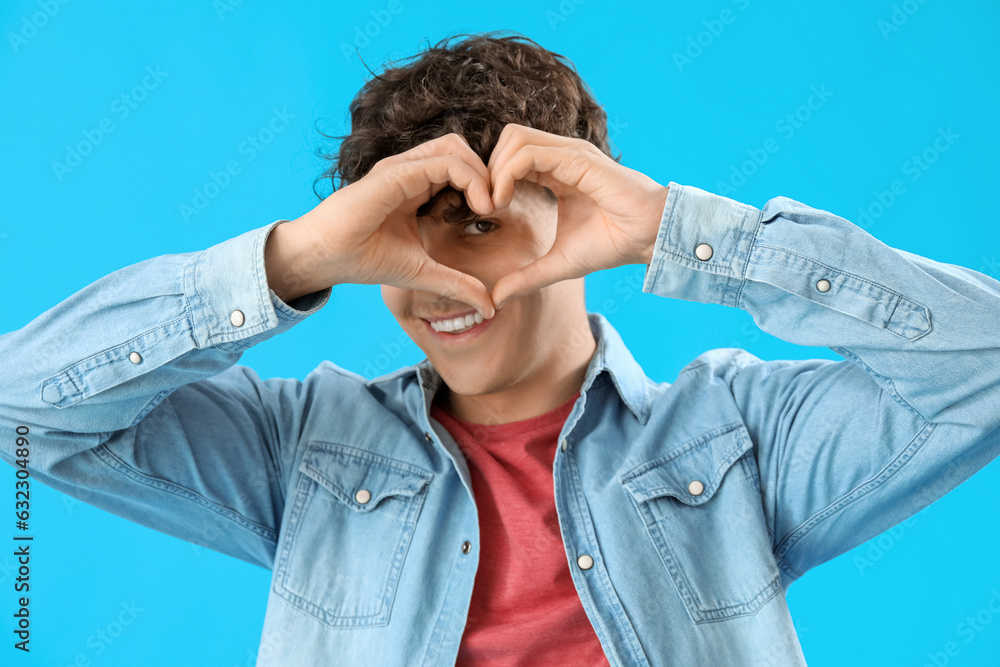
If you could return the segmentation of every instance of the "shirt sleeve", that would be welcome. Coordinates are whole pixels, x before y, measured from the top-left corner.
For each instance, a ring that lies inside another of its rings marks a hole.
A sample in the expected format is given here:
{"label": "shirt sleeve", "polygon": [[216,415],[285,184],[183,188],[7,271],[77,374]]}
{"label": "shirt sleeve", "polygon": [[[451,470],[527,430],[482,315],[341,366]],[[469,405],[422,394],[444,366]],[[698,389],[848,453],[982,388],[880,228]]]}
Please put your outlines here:
{"label": "shirt sleeve", "polygon": [[[311,400],[310,380],[260,379],[251,369],[236,365],[244,350],[287,330],[327,303],[330,288],[284,303],[267,285],[263,250],[270,231],[288,220],[280,220],[197,252],[163,255],[120,269],[85,287],[18,330],[0,335],[0,426],[8,435],[28,429],[29,453],[26,464],[32,478],[90,504],[146,526],[265,567],[271,566],[285,494],[285,482],[298,428]],[[20,468],[14,436],[1,438],[0,458]]]}
{"label": "shirt sleeve", "polygon": [[968,268],[939,262],[888,246],[848,220],[781,196],[768,201],[762,210],[691,187],[671,183],[642,291],[668,297],[737,307],[747,311],[762,330],[793,344],[828,347],[844,359],[837,361],[823,359],[763,361],[744,350],[737,356],[727,380],[751,437],[761,481],[762,498],[776,557],[786,582],[877,535],[935,501],[1000,455],[1000,388],[1000,282]]}

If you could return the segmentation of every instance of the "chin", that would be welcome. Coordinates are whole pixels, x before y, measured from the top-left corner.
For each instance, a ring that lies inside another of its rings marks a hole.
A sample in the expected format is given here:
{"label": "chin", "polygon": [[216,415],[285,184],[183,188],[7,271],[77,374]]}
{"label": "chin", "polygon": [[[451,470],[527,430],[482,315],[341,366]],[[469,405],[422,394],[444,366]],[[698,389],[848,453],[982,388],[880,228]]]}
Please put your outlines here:
{"label": "chin", "polygon": [[461,395],[471,396],[495,393],[504,387],[499,386],[498,378],[492,375],[483,375],[481,367],[472,366],[455,371],[447,369],[443,372],[439,369],[440,373],[445,384],[451,392]]}

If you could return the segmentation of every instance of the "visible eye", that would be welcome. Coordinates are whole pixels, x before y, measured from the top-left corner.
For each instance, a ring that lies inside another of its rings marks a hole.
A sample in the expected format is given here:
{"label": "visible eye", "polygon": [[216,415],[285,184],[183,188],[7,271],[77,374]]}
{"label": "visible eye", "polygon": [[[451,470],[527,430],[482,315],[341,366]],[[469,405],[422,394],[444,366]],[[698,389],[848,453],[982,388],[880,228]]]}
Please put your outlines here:
{"label": "visible eye", "polygon": [[[496,223],[486,220],[479,219],[472,222],[465,226],[463,230],[476,229],[474,232],[466,232],[466,235],[470,235],[474,236],[487,234],[493,231],[497,227]],[[481,226],[488,226],[484,230]]]}

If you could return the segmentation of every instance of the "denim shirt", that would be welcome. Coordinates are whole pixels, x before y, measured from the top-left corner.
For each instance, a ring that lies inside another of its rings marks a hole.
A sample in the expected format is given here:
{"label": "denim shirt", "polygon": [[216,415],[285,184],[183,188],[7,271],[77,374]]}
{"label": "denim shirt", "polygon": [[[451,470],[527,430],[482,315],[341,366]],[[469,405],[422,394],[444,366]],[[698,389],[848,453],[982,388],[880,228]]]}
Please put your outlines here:
{"label": "denim shirt", "polygon": [[[872,538],[925,507],[989,463],[1000,451],[1000,283],[972,270],[893,249],[841,217],[777,196],[760,209],[672,182],[642,290],[649,294],[743,308],[762,330],[794,344],[829,347],[844,359],[762,360],[740,348],[711,349],[689,363],[672,383],[650,381],[604,315],[587,313],[598,344],[576,402],[563,427],[553,461],[555,501],[568,566],[583,606],[612,665],[805,665],[784,595],[788,586],[806,571]],[[330,289],[284,303],[267,287],[264,241],[280,220],[197,252],[162,255],[110,273],[0,340],[0,423],[5,434],[26,424],[33,443],[29,468],[35,480],[122,517],[273,571],[257,666],[453,665],[461,641],[479,558],[479,528],[468,468],[453,438],[428,412],[441,378],[426,360],[371,380],[326,361],[303,379],[263,379],[238,361],[245,350],[297,324],[328,302]],[[14,437],[4,436],[0,457],[15,465]]]}

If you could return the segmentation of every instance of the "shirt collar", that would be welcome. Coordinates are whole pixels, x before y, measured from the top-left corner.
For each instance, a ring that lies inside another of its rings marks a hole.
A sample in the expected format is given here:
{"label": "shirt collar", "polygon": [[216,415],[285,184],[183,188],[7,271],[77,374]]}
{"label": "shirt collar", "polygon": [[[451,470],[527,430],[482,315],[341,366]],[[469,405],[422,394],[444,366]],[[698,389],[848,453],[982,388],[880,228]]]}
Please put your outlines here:
{"label": "shirt collar", "polygon": [[[602,372],[607,371],[619,395],[641,424],[648,422],[650,410],[646,375],[624,343],[617,331],[601,313],[588,313],[587,317],[597,345],[596,350],[588,365],[580,391],[583,395],[600,376]],[[426,406],[444,381],[426,357],[417,363],[367,381],[366,386],[375,386],[415,374],[424,392]]]}

